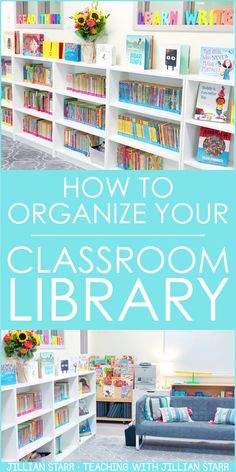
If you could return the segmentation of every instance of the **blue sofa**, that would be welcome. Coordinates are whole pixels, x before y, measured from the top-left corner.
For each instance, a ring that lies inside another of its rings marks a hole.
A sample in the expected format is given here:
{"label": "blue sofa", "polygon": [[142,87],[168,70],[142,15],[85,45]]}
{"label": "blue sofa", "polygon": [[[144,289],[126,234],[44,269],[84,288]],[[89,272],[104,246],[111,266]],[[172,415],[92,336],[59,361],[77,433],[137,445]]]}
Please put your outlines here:
{"label": "blue sofa", "polygon": [[142,438],[146,436],[154,436],[160,438],[177,438],[186,439],[209,440],[234,441],[234,425],[213,425],[208,423],[209,421],[214,419],[215,413],[217,407],[228,408],[234,408],[234,398],[195,397],[170,397],[170,406],[175,407],[185,407],[190,408],[193,412],[192,418],[193,422],[178,422],[166,423],[151,421],[145,419],[144,410],[145,399],[148,395],[145,395],[136,402],[136,449],[139,450],[142,444]]}

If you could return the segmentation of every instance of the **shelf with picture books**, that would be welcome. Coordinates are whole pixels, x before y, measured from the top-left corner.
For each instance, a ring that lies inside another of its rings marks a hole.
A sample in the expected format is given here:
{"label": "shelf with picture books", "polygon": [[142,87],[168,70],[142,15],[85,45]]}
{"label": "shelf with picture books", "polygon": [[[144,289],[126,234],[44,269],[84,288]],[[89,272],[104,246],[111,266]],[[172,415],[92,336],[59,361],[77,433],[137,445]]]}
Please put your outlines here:
{"label": "shelf with picture books", "polygon": [[95,435],[96,431],[96,380],[94,371],[87,371],[83,374],[77,373],[65,373],[58,376],[47,375],[48,370],[44,360],[39,372],[44,377],[28,383],[19,383],[2,387],[2,457],[2,461],[31,461],[36,454],[39,460],[60,461],[65,459],[81,445]]}

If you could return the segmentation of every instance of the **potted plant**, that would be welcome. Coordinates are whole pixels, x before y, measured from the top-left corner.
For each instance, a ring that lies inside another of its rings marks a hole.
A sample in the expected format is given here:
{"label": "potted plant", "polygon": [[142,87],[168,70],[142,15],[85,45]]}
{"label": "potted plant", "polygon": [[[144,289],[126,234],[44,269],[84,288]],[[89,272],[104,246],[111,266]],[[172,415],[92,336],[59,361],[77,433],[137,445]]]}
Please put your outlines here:
{"label": "potted plant", "polygon": [[98,9],[98,2],[92,2],[90,9],[88,6],[85,10],[77,12],[70,18],[74,20],[74,30],[76,35],[84,40],[84,44],[82,46],[82,59],[84,62],[91,63],[95,61],[96,55],[96,49],[95,42],[104,32],[107,19],[110,15],[105,15],[100,11]]}
{"label": "potted plant", "polygon": [[19,330],[13,331],[8,331],[3,338],[5,344],[4,349],[7,358],[14,358],[16,361],[16,365],[17,381],[21,383],[23,382],[27,382],[30,380],[31,370],[31,366],[30,361],[33,359],[38,347],[40,344],[40,337],[35,331]]}

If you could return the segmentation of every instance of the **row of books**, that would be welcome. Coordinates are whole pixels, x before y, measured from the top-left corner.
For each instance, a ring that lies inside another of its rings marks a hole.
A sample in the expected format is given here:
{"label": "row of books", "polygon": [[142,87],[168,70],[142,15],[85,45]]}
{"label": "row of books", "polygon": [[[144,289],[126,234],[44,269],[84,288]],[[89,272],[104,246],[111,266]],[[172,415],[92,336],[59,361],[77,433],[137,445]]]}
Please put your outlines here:
{"label": "row of books", "polygon": [[40,137],[49,141],[52,141],[52,123],[48,121],[30,116],[28,115],[24,115],[23,120],[23,131],[30,134]]}
{"label": "row of books", "polygon": [[20,416],[42,408],[42,392],[40,391],[36,391],[32,392],[26,392],[17,394],[17,416]]}
{"label": "row of books", "polygon": [[37,440],[43,436],[43,421],[40,419],[37,419],[30,421],[22,424],[18,426],[18,447],[21,448],[32,442],[36,441]]}
{"label": "row of books", "polygon": [[89,150],[91,146],[95,146],[99,145],[99,138],[89,134],[76,130],[69,128],[65,128],[64,131],[64,146],[68,148],[79,152],[87,156],[89,155]]}
{"label": "row of books", "polygon": [[179,151],[180,133],[180,126],[170,123],[157,121],[149,119],[138,118],[137,116],[123,115],[118,115],[118,134],[129,136],[135,139],[144,141],[148,143],[155,144],[164,147],[169,148],[175,151]]}
{"label": "row of books", "polygon": [[55,426],[56,428],[68,423],[69,421],[69,411],[68,407],[64,407],[55,411]]}
{"label": "row of books", "polygon": [[78,121],[85,124],[101,129],[105,129],[105,117],[106,107],[102,105],[98,105],[81,102],[76,99],[69,98],[64,100],[64,117],[71,120]]}
{"label": "row of books", "polygon": [[52,86],[52,71],[50,67],[45,66],[41,63],[35,64],[28,64],[26,63],[23,67],[23,80],[30,83],[48,86]]}
{"label": "row of books", "polygon": [[100,418],[106,417],[111,418],[131,418],[132,416],[132,403],[130,402],[107,402],[97,401],[97,417]]}
{"label": "row of books", "polygon": [[117,164],[119,168],[130,170],[162,170],[163,166],[162,157],[158,156],[136,149],[127,146],[119,145],[117,149]]}
{"label": "row of books", "polygon": [[137,81],[125,80],[119,81],[119,100],[123,102],[147,106],[181,114],[182,92],[182,88],[180,87],[167,86],[159,84],[149,83]]}
{"label": "row of books", "polygon": [[10,85],[6,85],[2,84],[1,89],[1,99],[4,100],[8,101],[12,101],[12,86]]}
{"label": "row of books", "polygon": [[106,77],[99,75],[84,73],[69,73],[66,77],[67,85],[67,89],[73,91],[99,97],[106,97]]}
{"label": "row of books", "polygon": [[33,109],[38,111],[43,112],[50,114],[52,114],[53,106],[53,101],[52,94],[51,92],[47,92],[34,90],[25,90],[24,93],[24,107]]}
{"label": "row of books", "polygon": [[57,402],[65,400],[69,398],[69,386],[68,382],[56,382],[54,386],[54,398],[55,402]]}
{"label": "row of books", "polygon": [[209,397],[228,398],[234,398],[234,392],[230,390],[228,391],[222,390],[218,395],[216,394],[208,393],[201,391],[194,392],[190,393],[185,391],[181,391],[175,390],[173,387],[171,395],[173,396],[184,397]]}
{"label": "row of books", "polygon": [[13,124],[13,114],[11,109],[6,108],[2,107],[2,123],[8,126],[12,126]]}
{"label": "row of books", "polygon": [[11,78],[12,76],[12,63],[10,59],[6,59],[2,58],[1,61],[1,74],[3,78]]}

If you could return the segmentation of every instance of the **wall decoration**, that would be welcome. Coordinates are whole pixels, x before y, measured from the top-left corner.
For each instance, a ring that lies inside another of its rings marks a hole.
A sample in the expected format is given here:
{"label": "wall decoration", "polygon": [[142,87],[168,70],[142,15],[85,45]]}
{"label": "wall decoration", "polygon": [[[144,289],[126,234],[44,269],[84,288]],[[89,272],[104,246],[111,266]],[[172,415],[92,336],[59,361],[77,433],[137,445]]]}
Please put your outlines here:
{"label": "wall decoration", "polygon": [[52,29],[53,28],[58,29],[63,28],[63,2],[55,1],[16,1],[15,4],[15,27],[28,29],[29,28],[33,29],[44,28]]}
{"label": "wall decoration", "polygon": [[225,9],[223,2],[214,2],[214,8],[212,8],[211,2],[177,1],[171,2],[159,1],[134,2],[134,30],[145,31],[160,31],[164,30],[173,31],[204,31],[233,32],[234,26],[234,2],[225,2]]}

